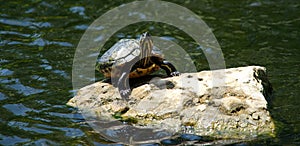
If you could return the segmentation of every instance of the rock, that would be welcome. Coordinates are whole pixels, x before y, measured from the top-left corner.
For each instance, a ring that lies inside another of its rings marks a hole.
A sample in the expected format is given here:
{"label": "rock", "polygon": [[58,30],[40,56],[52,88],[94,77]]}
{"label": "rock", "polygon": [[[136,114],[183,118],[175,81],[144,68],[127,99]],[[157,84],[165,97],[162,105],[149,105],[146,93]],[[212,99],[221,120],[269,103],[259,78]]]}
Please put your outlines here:
{"label": "rock", "polygon": [[[131,132],[124,132],[124,127],[129,126],[133,129],[153,129],[154,135],[151,140],[156,138],[160,139],[178,133],[186,133],[219,138],[252,138],[261,135],[267,135],[272,136],[275,127],[271,117],[267,109],[267,98],[271,95],[272,89],[266,75],[266,68],[258,66],[250,66],[236,68],[208,71],[203,71],[195,73],[184,73],[178,77],[160,78],[156,77],[139,86],[132,89],[132,93],[129,101],[122,100],[117,89],[108,83],[98,82],[80,89],[75,97],[70,100],[67,104],[77,108],[82,111],[86,118],[97,118],[97,122],[106,121],[102,123],[121,121],[119,124],[111,126],[101,127],[101,123],[97,125],[104,129],[115,130],[116,136],[111,138],[111,134],[99,131],[104,137],[112,139],[118,136],[131,135],[125,138],[117,140],[132,143],[132,138],[137,141],[141,140],[141,133]],[[158,131],[162,133],[154,133]]]}

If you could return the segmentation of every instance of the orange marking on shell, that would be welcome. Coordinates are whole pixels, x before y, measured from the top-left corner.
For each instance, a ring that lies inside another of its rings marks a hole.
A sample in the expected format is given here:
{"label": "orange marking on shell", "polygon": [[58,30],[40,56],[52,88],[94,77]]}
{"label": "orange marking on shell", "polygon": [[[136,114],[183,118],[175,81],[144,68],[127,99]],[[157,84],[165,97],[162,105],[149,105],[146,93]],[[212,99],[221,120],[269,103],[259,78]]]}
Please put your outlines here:
{"label": "orange marking on shell", "polygon": [[[136,78],[144,76],[152,73],[160,69],[160,67],[158,65],[154,64],[149,67],[147,68],[137,68],[131,72],[129,74],[129,78]],[[109,78],[113,78],[117,77],[121,74],[120,71],[121,70],[115,69],[113,74],[112,72],[111,74],[111,70],[104,70],[100,72],[104,75],[104,77]]]}

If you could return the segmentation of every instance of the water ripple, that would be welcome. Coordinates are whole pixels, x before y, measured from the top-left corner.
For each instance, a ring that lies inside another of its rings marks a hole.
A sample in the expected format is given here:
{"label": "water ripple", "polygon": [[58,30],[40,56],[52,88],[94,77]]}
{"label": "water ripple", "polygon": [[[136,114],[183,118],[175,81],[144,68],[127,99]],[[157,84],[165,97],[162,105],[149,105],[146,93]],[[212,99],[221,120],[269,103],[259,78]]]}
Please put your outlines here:
{"label": "water ripple", "polygon": [[6,34],[11,35],[15,35],[25,37],[29,37],[32,35],[28,34],[24,34],[19,32],[11,31],[0,31],[0,34],[3,35],[8,35]]}
{"label": "water ripple", "polygon": [[74,6],[76,7],[71,7],[69,10],[73,13],[77,13],[82,16],[85,16],[85,8],[80,6]]}
{"label": "water ripple", "polygon": [[80,137],[85,135],[83,131],[79,129],[75,128],[61,127],[57,127],[41,124],[37,124],[35,125],[41,128],[50,129],[54,129],[58,130],[63,131],[65,132],[65,136],[70,137]]}
{"label": "water ripple", "polygon": [[252,2],[252,3],[248,5],[251,7],[259,7],[263,4],[260,2]]}
{"label": "water ripple", "polygon": [[56,143],[47,139],[41,138],[43,139],[39,139],[33,142],[27,144],[25,145],[32,146],[33,145],[40,146],[55,145],[59,145],[59,143]]}
{"label": "water ripple", "polygon": [[0,92],[0,101],[7,99],[8,97],[4,94]]}
{"label": "water ripple", "polygon": [[28,27],[32,29],[41,28],[47,28],[52,26],[51,23],[47,22],[33,22],[24,20],[20,20],[8,19],[0,18],[0,23],[13,26],[17,26]]}
{"label": "water ripple", "polygon": [[33,110],[27,107],[22,104],[7,104],[2,106],[4,107],[4,108],[11,112],[15,115],[20,116],[24,116],[28,115],[26,113],[30,111],[31,111]]}
{"label": "water ripple", "polygon": [[40,38],[37,39],[27,45],[34,46],[38,46],[43,47],[47,45],[57,45],[65,47],[70,47],[74,46],[70,43],[66,42],[50,41]]}
{"label": "water ripple", "polygon": [[23,138],[16,136],[8,136],[0,134],[0,144],[3,145],[15,145],[19,143],[22,143],[30,141],[31,140],[27,138]]}
{"label": "water ripple", "polygon": [[46,70],[51,70],[52,68],[52,66],[47,64],[41,64],[40,67],[44,68]]}
{"label": "water ripple", "polygon": [[0,59],[0,63],[6,63],[10,61],[4,59]]}
{"label": "water ripple", "polygon": [[85,24],[80,24],[82,25],[77,25],[76,24],[75,29],[80,30],[85,30],[89,28],[89,26]]}
{"label": "water ripple", "polygon": [[32,87],[26,86],[20,83],[18,79],[15,81],[17,81],[16,83],[11,85],[7,85],[8,88],[16,90],[19,94],[23,94],[23,95],[27,96],[40,93],[44,92],[44,90],[42,89],[37,89]]}
{"label": "water ripple", "polygon": [[9,125],[7,126],[14,127],[21,129],[25,131],[38,133],[43,134],[48,134],[53,133],[52,131],[39,128],[30,126],[29,123],[15,121],[11,121],[7,124]]}
{"label": "water ripple", "polygon": [[70,79],[70,77],[65,71],[61,70],[53,70],[53,73],[57,74],[67,79]]}
{"label": "water ripple", "polygon": [[0,76],[9,76],[13,74],[14,72],[8,69],[1,69],[0,67]]}
{"label": "water ripple", "polygon": [[[6,86],[7,88],[15,90],[20,94],[27,96],[40,93],[45,91],[42,89],[38,89],[28,86],[26,86],[21,83],[19,79],[13,79],[15,78],[10,79],[6,78],[0,78],[0,83],[7,84],[9,84],[9,85]],[[0,69],[0,77],[9,76],[13,75],[14,72],[8,69]],[[40,78],[40,80],[45,80],[45,78]],[[38,76],[33,76],[36,77]],[[10,84],[8,83],[12,83]]]}
{"label": "water ripple", "polygon": [[33,41],[29,43],[27,42],[15,41],[9,40],[11,41],[5,40],[1,40],[0,42],[0,46],[11,45],[18,45],[31,46],[35,46],[44,47],[48,45],[56,45],[64,47],[73,47],[73,44],[72,44],[68,42],[51,41],[46,40],[42,38],[38,38]]}

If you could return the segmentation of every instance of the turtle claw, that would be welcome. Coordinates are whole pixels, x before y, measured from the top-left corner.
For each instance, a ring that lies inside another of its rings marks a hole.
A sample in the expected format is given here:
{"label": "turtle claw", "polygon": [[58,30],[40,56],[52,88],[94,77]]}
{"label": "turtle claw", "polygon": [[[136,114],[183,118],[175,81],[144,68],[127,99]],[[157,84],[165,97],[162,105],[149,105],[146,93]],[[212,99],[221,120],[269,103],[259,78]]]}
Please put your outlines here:
{"label": "turtle claw", "polygon": [[173,76],[179,76],[181,73],[177,71],[174,71],[173,73],[172,71],[170,75]]}
{"label": "turtle claw", "polygon": [[129,99],[129,95],[131,94],[131,90],[129,89],[125,89],[123,90],[119,90],[121,97],[125,99]]}

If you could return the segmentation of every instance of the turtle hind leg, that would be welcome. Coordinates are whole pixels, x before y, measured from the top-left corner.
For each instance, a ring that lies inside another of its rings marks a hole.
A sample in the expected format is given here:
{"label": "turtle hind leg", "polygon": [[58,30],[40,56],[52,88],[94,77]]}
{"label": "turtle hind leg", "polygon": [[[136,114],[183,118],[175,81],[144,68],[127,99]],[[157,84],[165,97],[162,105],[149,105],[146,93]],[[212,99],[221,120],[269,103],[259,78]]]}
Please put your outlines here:
{"label": "turtle hind leg", "polygon": [[107,83],[111,83],[111,78],[106,78],[102,80],[102,82]]}

